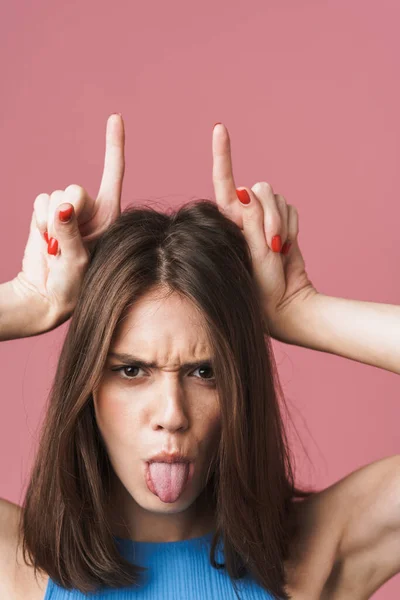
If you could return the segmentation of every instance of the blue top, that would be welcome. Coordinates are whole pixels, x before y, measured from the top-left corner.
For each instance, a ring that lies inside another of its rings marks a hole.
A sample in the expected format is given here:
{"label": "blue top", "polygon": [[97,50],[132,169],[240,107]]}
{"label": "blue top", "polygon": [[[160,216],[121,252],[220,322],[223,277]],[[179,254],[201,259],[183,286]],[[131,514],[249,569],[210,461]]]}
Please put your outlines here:
{"label": "blue top", "polygon": [[[238,596],[225,569],[216,569],[210,564],[209,555],[213,533],[210,532],[202,536],[181,541],[167,542],[141,542],[115,537],[120,553],[131,562],[149,569],[140,575],[142,583],[140,587],[134,585],[117,589],[105,588],[85,595],[76,590],[67,590],[59,586],[49,578],[44,600],[83,600],[87,598],[100,598],[104,600],[157,600],[197,600],[228,599],[237,600]],[[272,596],[248,576],[235,580],[240,600],[273,600]],[[215,555],[218,562],[224,562],[220,539]]]}

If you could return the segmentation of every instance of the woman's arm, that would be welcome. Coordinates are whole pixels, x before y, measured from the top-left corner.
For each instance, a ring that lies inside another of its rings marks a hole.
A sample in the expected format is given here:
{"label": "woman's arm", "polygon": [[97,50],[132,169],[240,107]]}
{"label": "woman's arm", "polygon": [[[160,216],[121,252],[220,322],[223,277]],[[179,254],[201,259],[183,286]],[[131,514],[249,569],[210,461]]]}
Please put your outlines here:
{"label": "woman's arm", "polygon": [[[90,260],[90,248],[121,213],[121,196],[125,165],[124,149],[125,135],[123,119],[120,114],[113,114],[107,119],[105,156],[103,173],[97,198],[91,198],[84,188],[75,184],[69,185],[64,191],[57,190],[51,194],[41,193],[35,199],[28,239],[24,253],[21,270],[13,280],[0,284],[0,341],[8,340],[38,335],[54,329],[63,323],[71,316],[79,296],[82,282]],[[54,199],[58,200],[54,211]]]}
{"label": "woman's arm", "polygon": [[315,293],[297,304],[292,310],[288,309],[284,315],[286,331],[290,331],[290,339],[286,339],[287,343],[337,355],[400,374],[400,306],[388,304],[354,300],[328,296],[320,293]]}
{"label": "woman's arm", "polygon": [[285,197],[275,193],[269,182],[258,182],[250,188],[244,187],[236,188],[233,174],[230,137],[227,128],[222,124],[217,124],[213,130],[212,148],[213,154],[213,184],[218,208],[242,230],[251,251],[255,279],[259,288],[267,332],[274,338],[282,342],[334,354],[400,374],[400,306],[352,300],[327,296],[318,292],[308,277],[298,241],[299,225],[298,211],[295,206],[287,203]]}

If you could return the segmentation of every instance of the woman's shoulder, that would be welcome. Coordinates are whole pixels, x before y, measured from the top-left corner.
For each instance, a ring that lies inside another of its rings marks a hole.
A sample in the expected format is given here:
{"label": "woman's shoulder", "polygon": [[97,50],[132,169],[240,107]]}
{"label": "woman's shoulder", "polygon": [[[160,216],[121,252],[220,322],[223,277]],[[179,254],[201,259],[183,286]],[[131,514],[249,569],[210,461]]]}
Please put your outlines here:
{"label": "woman's shoulder", "polygon": [[37,573],[37,578],[35,578],[33,567],[26,564],[23,559],[21,546],[18,543],[18,532],[22,508],[16,504],[4,499],[0,499],[0,598],[6,598],[10,600],[20,600],[28,598],[31,600],[44,600],[49,576]]}

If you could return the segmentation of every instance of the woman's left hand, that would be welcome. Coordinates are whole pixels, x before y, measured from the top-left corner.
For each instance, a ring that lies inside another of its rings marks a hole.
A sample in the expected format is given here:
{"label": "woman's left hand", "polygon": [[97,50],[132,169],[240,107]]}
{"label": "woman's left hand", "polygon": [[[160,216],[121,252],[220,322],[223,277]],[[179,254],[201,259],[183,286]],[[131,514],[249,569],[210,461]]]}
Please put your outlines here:
{"label": "woman's left hand", "polygon": [[[242,230],[251,251],[255,278],[261,292],[261,299],[268,333],[277,340],[288,343],[292,343],[291,327],[295,322],[296,313],[304,317],[304,308],[309,299],[318,293],[306,273],[304,260],[298,244],[298,213],[295,207],[286,203],[285,198],[279,194],[275,194],[270,184],[265,182],[257,183],[250,189],[242,187],[236,190],[233,174],[229,135],[225,125],[219,124],[214,127],[213,136],[213,182],[217,205],[220,211],[238,225]],[[251,202],[245,205],[240,202],[239,197],[246,197],[246,190]]]}

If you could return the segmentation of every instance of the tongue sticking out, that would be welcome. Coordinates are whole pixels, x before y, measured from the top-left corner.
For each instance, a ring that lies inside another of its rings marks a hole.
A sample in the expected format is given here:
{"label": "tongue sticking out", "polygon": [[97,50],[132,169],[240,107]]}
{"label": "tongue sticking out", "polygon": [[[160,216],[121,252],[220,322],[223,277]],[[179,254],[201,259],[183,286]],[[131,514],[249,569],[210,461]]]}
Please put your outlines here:
{"label": "tongue sticking out", "polygon": [[181,495],[188,478],[189,470],[189,463],[184,463],[180,462],[172,463],[154,462],[149,464],[149,476],[154,488],[156,495],[164,502],[175,502]]}

